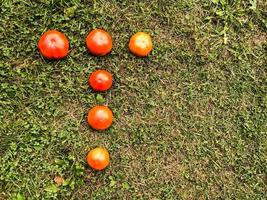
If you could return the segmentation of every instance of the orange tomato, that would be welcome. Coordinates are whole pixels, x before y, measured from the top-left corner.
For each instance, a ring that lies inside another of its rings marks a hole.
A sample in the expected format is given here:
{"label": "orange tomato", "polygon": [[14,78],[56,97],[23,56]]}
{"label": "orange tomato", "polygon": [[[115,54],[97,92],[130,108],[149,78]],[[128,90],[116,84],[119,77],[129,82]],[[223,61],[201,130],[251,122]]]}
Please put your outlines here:
{"label": "orange tomato", "polygon": [[142,32],[138,32],[135,34],[130,38],[129,45],[128,45],[131,52],[135,55],[140,57],[144,57],[148,55],[152,50],[152,40],[150,36],[146,33]]}
{"label": "orange tomato", "polygon": [[110,35],[105,31],[101,29],[93,29],[88,35],[86,39],[86,45],[91,54],[98,56],[103,56],[107,54],[111,51],[112,47],[112,39]]}
{"label": "orange tomato", "polygon": [[112,85],[112,74],[105,70],[95,70],[90,76],[88,80],[89,85],[96,91],[105,91],[109,89]]}
{"label": "orange tomato", "polygon": [[105,168],[109,165],[110,158],[108,150],[106,148],[98,147],[89,152],[86,158],[87,162],[89,166],[96,170],[101,170]]}
{"label": "orange tomato", "polygon": [[66,57],[68,53],[69,49],[69,44],[68,40],[64,34],[56,30],[49,30],[42,35],[38,43],[38,48],[41,53],[45,58],[52,59],[60,59]]}
{"label": "orange tomato", "polygon": [[88,123],[93,129],[98,130],[104,130],[110,127],[112,123],[113,118],[113,114],[111,110],[106,106],[96,106],[91,109],[90,109],[88,113],[87,120]]}

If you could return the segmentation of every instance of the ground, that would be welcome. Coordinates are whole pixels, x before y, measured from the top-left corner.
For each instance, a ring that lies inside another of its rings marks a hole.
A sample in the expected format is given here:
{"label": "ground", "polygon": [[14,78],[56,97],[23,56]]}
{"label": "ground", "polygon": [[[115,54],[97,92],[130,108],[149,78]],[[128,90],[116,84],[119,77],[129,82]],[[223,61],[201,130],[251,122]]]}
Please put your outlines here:
{"label": "ground", "polygon": [[[230,1],[226,0],[204,0],[200,1],[186,0],[151,0],[147,1],[97,0],[37,0],[33,1],[11,0],[1,0],[0,31],[0,75],[1,79],[0,142],[0,199],[169,199],[267,199],[266,125],[267,109],[267,43],[267,3],[263,0]],[[65,33],[70,40],[71,50],[68,58],[58,61],[48,61],[41,56],[36,47],[39,38],[47,29],[56,29]],[[112,35],[114,46],[111,54],[104,57],[92,57],[85,48],[85,38],[89,31],[95,27],[105,29]],[[107,104],[113,110],[115,117],[113,125],[109,130],[103,132],[93,131],[86,122],[87,109],[97,104]],[[154,46],[153,53],[146,58],[138,58],[130,54],[127,46],[130,36],[138,31],[144,31],[152,35]],[[114,85],[108,92],[100,94],[94,92],[86,85],[89,74],[99,68],[108,69],[114,76]],[[98,173],[89,168],[85,160],[87,152],[97,146],[105,146],[110,151],[111,159],[110,167]]]}

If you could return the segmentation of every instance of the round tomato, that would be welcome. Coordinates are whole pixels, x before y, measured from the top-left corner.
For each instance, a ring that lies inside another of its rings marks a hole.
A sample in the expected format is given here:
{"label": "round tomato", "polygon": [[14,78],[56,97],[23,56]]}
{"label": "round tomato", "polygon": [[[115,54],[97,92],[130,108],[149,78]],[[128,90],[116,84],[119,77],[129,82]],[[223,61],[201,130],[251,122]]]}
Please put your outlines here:
{"label": "round tomato", "polygon": [[62,33],[56,30],[49,30],[42,35],[38,43],[38,48],[41,53],[45,58],[52,59],[60,59],[66,57],[68,53],[69,49],[69,43],[67,37]]}
{"label": "round tomato", "polygon": [[128,45],[131,52],[135,55],[140,57],[144,57],[148,55],[151,52],[152,48],[152,40],[150,36],[146,33],[142,32],[138,32],[135,34],[130,38],[129,45]]}
{"label": "round tomato", "polygon": [[110,159],[108,150],[106,148],[98,147],[89,152],[86,158],[87,162],[89,166],[96,170],[101,170],[105,168],[109,165],[109,161]]}
{"label": "round tomato", "polygon": [[106,106],[96,106],[91,109],[90,109],[88,113],[87,120],[88,123],[93,129],[98,130],[104,130],[110,127],[112,123],[113,118],[113,114],[111,110]]}
{"label": "round tomato", "polygon": [[92,88],[96,91],[105,91],[109,89],[112,85],[112,76],[108,71],[104,70],[96,70],[96,71],[92,73],[88,80],[89,83]]}
{"label": "round tomato", "polygon": [[112,47],[112,39],[110,35],[106,31],[99,29],[93,29],[88,35],[86,39],[86,45],[89,51],[94,55],[99,56],[103,56],[107,54],[111,51]]}

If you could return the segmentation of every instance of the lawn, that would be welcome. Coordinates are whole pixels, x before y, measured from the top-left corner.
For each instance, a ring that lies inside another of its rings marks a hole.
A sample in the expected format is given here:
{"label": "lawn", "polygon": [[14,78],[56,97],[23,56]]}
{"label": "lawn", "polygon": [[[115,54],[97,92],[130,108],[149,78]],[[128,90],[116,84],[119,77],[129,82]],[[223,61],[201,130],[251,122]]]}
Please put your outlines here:
{"label": "lawn", "polygon": [[[27,199],[113,199],[246,199],[250,200],[267,198],[267,55],[267,2],[263,0],[146,0],[142,1],[126,0],[33,0],[1,0],[0,13],[0,74],[1,80],[0,107],[0,199],[22,200]],[[43,58],[37,50],[37,43],[41,34],[50,29],[56,29],[64,32],[70,41],[71,50],[68,58],[58,61],[50,61]],[[111,54],[103,57],[95,57],[89,54],[85,46],[86,35],[92,28],[103,28],[112,35],[114,45]],[[98,104],[106,104],[112,109],[115,119],[111,128],[102,132],[91,130],[86,121],[88,109]],[[138,31],[144,31],[151,35],[154,45],[153,52],[146,58],[139,58],[129,53],[128,44],[130,36]],[[115,78],[112,89],[105,93],[94,93],[87,83],[88,76],[97,68],[109,70]],[[111,158],[110,166],[103,171],[93,171],[87,164],[85,158],[88,151],[97,146],[104,146],[109,150]],[[63,185],[57,185],[54,180],[56,176],[64,179]]]}

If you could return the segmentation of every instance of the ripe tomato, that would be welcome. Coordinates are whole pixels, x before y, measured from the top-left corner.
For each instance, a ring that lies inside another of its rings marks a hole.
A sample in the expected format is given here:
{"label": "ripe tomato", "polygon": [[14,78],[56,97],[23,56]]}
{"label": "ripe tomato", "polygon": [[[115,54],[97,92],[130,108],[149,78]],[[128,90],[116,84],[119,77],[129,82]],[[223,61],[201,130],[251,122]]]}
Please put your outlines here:
{"label": "ripe tomato", "polygon": [[98,147],[89,152],[86,158],[87,162],[89,166],[96,170],[101,170],[105,168],[109,165],[109,161],[110,159],[108,150],[106,148]]}
{"label": "ripe tomato", "polygon": [[140,57],[144,57],[148,55],[151,52],[152,48],[152,40],[150,36],[146,33],[142,32],[138,32],[135,34],[130,38],[129,45],[128,45],[131,52],[135,55]]}
{"label": "ripe tomato", "polygon": [[94,55],[99,56],[103,56],[107,54],[111,51],[112,47],[112,39],[110,35],[106,31],[99,29],[93,29],[88,35],[86,39],[86,45],[89,51]]}
{"label": "ripe tomato", "polygon": [[65,57],[66,56],[67,56],[69,49],[69,44],[68,40],[64,34],[56,30],[49,30],[42,35],[38,43],[38,48],[42,55],[47,58],[50,59],[60,59]]}
{"label": "ripe tomato", "polygon": [[109,89],[112,85],[112,76],[108,71],[104,70],[97,70],[91,74],[88,80],[89,83],[92,88],[96,91],[105,91]]}
{"label": "ripe tomato", "polygon": [[104,130],[110,127],[112,123],[113,118],[113,114],[111,110],[106,106],[96,106],[91,109],[90,109],[88,113],[87,120],[88,123],[93,129],[98,130]]}

